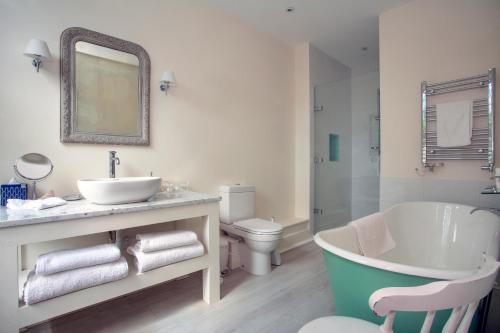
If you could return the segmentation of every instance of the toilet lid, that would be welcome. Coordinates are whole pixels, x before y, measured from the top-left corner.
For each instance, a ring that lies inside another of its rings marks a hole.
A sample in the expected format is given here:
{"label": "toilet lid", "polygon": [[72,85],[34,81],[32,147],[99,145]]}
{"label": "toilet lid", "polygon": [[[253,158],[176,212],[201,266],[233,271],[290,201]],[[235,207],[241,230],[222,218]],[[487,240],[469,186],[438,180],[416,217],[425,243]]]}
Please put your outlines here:
{"label": "toilet lid", "polygon": [[247,219],[249,220],[244,220],[233,223],[234,228],[239,229],[246,232],[256,234],[278,234],[282,232],[283,226],[277,223],[266,220],[260,219]]}

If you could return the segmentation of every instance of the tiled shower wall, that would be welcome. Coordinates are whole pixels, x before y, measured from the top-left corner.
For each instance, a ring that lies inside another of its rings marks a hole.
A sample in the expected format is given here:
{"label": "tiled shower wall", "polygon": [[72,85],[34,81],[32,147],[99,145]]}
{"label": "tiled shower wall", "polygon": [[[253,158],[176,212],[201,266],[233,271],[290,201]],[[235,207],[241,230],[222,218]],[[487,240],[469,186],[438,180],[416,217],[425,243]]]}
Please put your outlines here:
{"label": "tiled shower wall", "polygon": [[433,201],[446,202],[470,205],[476,207],[485,207],[500,208],[500,195],[489,195],[481,194],[481,190],[494,183],[493,179],[488,181],[474,180],[433,179],[428,177],[410,178],[380,177],[380,210],[387,209],[393,205],[407,201]]}
{"label": "tiled shower wall", "polygon": [[379,122],[375,118],[378,114],[378,102],[379,72],[375,71],[369,73],[359,74],[351,77],[351,103],[352,125],[352,177],[351,200],[351,221],[373,213],[379,210],[379,152],[370,148],[379,145]]}

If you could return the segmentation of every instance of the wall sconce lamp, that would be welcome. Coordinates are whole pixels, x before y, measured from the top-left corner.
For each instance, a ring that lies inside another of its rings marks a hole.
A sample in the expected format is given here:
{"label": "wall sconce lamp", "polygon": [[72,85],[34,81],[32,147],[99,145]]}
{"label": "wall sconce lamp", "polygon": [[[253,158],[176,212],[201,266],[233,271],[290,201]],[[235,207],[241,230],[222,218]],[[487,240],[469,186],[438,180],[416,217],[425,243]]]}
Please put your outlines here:
{"label": "wall sconce lamp", "polygon": [[43,61],[48,61],[52,58],[48,47],[46,42],[42,40],[36,39],[31,39],[26,46],[23,54],[28,57],[33,58],[32,64],[36,69],[38,73]]}
{"label": "wall sconce lamp", "polygon": [[175,75],[173,71],[168,70],[164,72],[160,81],[160,90],[166,93],[171,86],[175,86],[176,82]]}

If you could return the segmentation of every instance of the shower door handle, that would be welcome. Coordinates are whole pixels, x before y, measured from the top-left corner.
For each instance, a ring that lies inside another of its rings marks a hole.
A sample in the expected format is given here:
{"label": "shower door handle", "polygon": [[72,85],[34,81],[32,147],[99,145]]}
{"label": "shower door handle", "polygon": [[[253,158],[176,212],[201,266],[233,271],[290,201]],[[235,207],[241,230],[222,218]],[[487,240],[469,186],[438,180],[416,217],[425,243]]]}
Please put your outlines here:
{"label": "shower door handle", "polygon": [[318,208],[314,208],[313,210],[313,214],[316,215],[323,215],[323,210]]}
{"label": "shower door handle", "polygon": [[314,164],[319,164],[324,162],[324,158],[323,157],[315,156],[314,159]]}

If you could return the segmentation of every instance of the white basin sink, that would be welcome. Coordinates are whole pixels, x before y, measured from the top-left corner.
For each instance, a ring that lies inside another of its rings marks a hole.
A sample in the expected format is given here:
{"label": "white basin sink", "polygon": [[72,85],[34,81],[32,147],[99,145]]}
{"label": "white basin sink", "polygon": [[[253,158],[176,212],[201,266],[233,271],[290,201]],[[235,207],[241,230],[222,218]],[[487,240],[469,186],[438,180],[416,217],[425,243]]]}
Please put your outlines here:
{"label": "white basin sink", "polygon": [[145,201],[153,196],[160,191],[161,177],[123,177],[121,178],[103,178],[83,179],[77,181],[78,188],[81,194],[88,200],[96,204],[119,204],[139,202]]}

